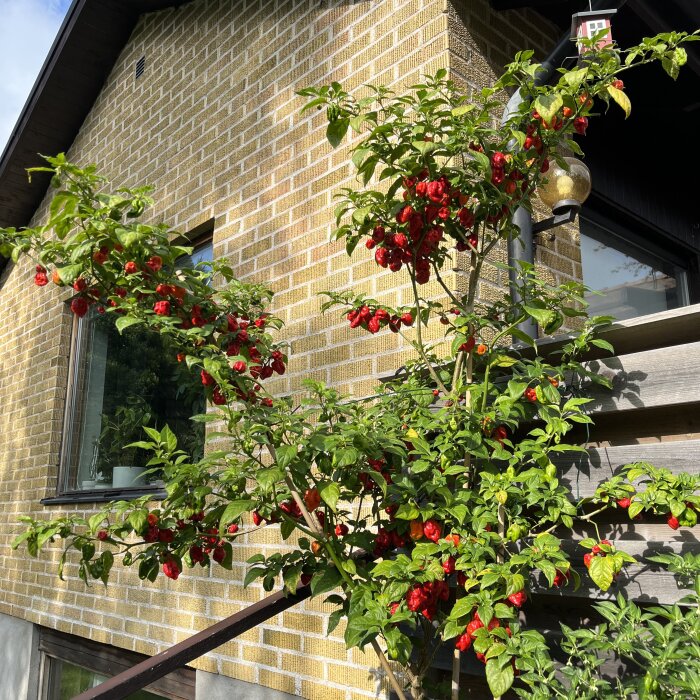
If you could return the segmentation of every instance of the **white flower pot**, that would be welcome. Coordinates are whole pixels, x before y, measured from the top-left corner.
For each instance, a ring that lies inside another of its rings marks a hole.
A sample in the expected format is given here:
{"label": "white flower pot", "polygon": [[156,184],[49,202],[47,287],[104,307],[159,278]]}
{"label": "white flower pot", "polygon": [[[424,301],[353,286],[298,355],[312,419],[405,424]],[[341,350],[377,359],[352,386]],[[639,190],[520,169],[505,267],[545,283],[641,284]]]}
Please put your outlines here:
{"label": "white flower pot", "polygon": [[122,488],[142,486],[146,484],[143,475],[146,470],[146,467],[124,466],[115,466],[113,469],[113,475],[112,486],[115,488]]}

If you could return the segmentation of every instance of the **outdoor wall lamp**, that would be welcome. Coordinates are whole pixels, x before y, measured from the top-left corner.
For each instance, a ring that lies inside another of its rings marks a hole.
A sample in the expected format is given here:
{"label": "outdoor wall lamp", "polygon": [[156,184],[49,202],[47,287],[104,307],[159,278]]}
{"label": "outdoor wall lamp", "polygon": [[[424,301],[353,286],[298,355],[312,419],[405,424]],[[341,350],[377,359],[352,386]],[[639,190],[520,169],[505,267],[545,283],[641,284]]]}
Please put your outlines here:
{"label": "outdoor wall lamp", "polygon": [[541,201],[552,210],[554,216],[538,222],[533,222],[532,233],[538,233],[566,223],[573,222],[582,205],[591,192],[591,179],[590,172],[584,163],[575,157],[563,157],[567,165],[566,169],[559,165],[553,160],[547,175],[547,182],[537,187],[537,192]]}

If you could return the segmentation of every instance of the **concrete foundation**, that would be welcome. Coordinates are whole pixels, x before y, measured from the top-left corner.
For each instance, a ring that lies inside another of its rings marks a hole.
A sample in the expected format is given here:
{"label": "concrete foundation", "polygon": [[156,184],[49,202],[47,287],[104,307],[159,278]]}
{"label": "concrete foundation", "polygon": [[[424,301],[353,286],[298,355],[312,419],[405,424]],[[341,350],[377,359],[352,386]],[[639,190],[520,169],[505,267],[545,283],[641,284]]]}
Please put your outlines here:
{"label": "concrete foundation", "polygon": [[255,684],[208,672],[196,670],[196,700],[203,700],[242,700],[298,700],[298,696],[293,696],[286,693]]}
{"label": "concrete foundation", "polygon": [[38,694],[39,670],[38,631],[32,623],[0,613],[0,700],[37,700]]}

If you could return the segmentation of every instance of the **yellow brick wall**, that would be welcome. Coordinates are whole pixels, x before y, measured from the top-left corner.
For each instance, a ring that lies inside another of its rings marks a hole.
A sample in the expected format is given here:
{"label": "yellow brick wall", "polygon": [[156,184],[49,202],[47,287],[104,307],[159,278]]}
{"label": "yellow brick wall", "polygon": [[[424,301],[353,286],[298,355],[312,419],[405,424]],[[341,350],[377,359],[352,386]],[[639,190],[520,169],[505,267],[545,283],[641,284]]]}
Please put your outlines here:
{"label": "yellow brick wall", "polygon": [[[476,92],[489,85],[501,74],[504,66],[511,61],[516,52],[528,49],[535,50],[535,60],[542,60],[560,38],[561,32],[552,24],[530,9],[495,12],[485,0],[448,0],[448,15],[450,58],[450,75],[464,90]],[[554,240],[550,240],[549,231],[536,239],[535,260],[539,271],[549,283],[559,283],[571,278],[581,280],[581,266],[577,223],[556,228]],[[486,263],[479,292],[482,299],[494,299],[508,284],[507,273]],[[495,252],[493,262],[508,263],[506,247],[503,243]],[[535,218],[539,220],[550,215],[537,200]]]}
{"label": "yellow brick wall", "polygon": [[[154,215],[185,232],[214,217],[214,255],[226,256],[241,279],[268,283],[277,293],[274,311],[287,322],[282,336],[291,343],[290,371],[270,387],[280,393],[294,392],[308,375],[334,384],[344,392],[362,396],[372,392],[377,374],[392,371],[410,355],[398,337],[387,332],[361,339],[338,316],[320,317],[317,291],[353,287],[389,304],[410,303],[407,279],[377,269],[362,246],[349,261],[341,244],[327,244],[332,225],[333,193],[352,183],[347,146],[333,151],[326,142],[323,114],[299,116],[298,88],[337,80],[353,89],[366,82],[383,83],[399,89],[449,63],[455,75],[472,87],[484,84],[510,51],[538,42],[552,43],[533,23],[530,13],[493,15],[484,0],[453,4],[443,0],[382,0],[311,2],[304,0],[197,0],[180,8],[143,15],[68,154],[76,163],[93,163],[116,185],[154,184],[157,209]],[[237,563],[230,575],[220,569],[186,571],[176,583],[164,578],[143,586],[134,572],[116,567],[110,586],[85,588],[70,564],[63,583],[55,576],[59,550],[33,561],[9,550],[21,514],[55,517],[74,508],[40,507],[38,500],[56,493],[72,316],[61,303],[61,294],[33,287],[30,260],[8,266],[0,280],[0,395],[4,404],[0,417],[0,611],[57,629],[148,654],[156,653],[265,596],[260,586],[242,587],[246,558],[259,551],[271,552],[279,546],[278,531],[272,527],[245,538],[236,552]],[[196,662],[196,667],[313,698],[349,700],[386,694],[374,658],[344,650],[342,623],[330,639],[324,633],[328,610],[320,601],[310,601],[269,621]],[[134,65],[145,55],[145,74],[135,82]],[[493,270],[492,284],[503,283]],[[439,292],[428,284],[427,295]]]}

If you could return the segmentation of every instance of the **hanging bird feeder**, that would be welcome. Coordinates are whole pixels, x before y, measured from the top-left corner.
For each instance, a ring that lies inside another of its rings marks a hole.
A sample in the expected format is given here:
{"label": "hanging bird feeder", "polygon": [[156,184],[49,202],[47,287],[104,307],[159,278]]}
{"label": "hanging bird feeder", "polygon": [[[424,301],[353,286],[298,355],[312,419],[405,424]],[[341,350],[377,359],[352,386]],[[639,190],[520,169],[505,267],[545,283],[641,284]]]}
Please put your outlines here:
{"label": "hanging bird feeder", "polygon": [[601,34],[594,48],[600,50],[612,44],[611,17],[618,11],[615,9],[591,11],[577,13],[572,15],[571,38],[576,40],[579,53],[580,55],[591,49],[584,46],[581,40],[592,38],[605,29],[605,35]]}

